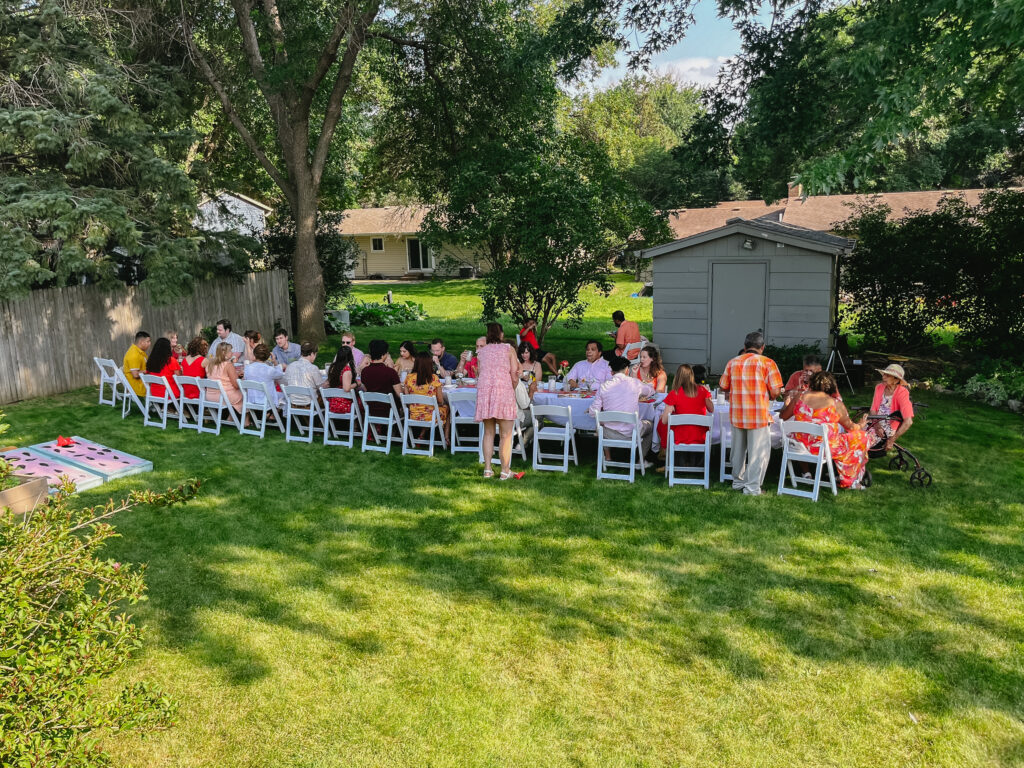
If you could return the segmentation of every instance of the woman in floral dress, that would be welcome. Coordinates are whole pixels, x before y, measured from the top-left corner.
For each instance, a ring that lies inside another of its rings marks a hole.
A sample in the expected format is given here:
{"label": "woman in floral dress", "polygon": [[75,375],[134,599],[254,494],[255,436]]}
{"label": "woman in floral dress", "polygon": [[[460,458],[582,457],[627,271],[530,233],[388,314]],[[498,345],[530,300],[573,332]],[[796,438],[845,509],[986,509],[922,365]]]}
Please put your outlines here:
{"label": "woman in floral dress", "polygon": [[[810,378],[807,391],[798,397],[789,398],[782,413],[783,420],[792,417],[795,421],[825,425],[832,460],[838,470],[839,487],[860,489],[868,458],[868,433],[864,431],[862,424],[854,423],[849,417],[844,405],[832,396],[839,390],[831,373],[819,371]],[[793,437],[803,443],[811,454],[816,455],[820,452],[819,439],[810,435],[798,434]]]}
{"label": "woman in floral dress", "polygon": [[492,456],[496,426],[500,433],[499,454],[501,462],[501,479],[506,480],[512,477],[510,466],[514,422],[517,416],[515,390],[519,377],[519,362],[512,346],[504,342],[502,325],[490,322],[487,326],[486,344],[478,353],[479,364],[478,369],[475,420],[484,424],[482,454],[486,463],[483,477],[493,477],[489,458]]}

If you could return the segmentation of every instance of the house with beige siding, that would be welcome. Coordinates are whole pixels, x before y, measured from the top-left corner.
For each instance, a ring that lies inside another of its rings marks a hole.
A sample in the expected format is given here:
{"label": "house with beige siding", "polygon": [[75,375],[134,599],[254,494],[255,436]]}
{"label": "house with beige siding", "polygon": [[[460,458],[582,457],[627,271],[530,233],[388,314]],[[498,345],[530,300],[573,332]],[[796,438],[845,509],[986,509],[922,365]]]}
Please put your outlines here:
{"label": "house with beige siding", "polygon": [[360,251],[353,275],[356,279],[374,277],[393,278],[429,277],[438,271],[466,276],[479,273],[481,265],[475,254],[458,246],[445,245],[438,251],[427,248],[420,236],[424,219],[429,210],[428,206],[389,206],[385,207],[346,210],[338,231],[356,241]]}

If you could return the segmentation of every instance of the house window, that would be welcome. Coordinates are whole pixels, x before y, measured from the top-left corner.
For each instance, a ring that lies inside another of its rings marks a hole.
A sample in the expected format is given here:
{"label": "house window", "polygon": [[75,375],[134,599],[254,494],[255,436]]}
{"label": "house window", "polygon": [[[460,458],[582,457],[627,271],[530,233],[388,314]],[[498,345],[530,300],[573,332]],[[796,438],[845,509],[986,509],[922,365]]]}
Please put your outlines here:
{"label": "house window", "polygon": [[383,238],[375,237],[371,239],[371,252],[383,252],[384,248],[383,242]]}

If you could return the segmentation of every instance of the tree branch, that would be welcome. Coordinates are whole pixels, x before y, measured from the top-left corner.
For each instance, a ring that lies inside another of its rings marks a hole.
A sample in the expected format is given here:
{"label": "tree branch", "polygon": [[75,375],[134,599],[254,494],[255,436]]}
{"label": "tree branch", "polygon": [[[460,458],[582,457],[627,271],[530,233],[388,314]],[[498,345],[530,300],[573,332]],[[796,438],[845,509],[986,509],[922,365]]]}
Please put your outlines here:
{"label": "tree branch", "polygon": [[250,0],[230,0],[235,13],[238,27],[242,37],[244,51],[255,80],[266,101],[280,133],[287,128],[287,116],[283,99],[280,93],[276,93],[271,87],[266,78],[266,71],[255,26],[251,16],[252,6]]}
{"label": "tree branch", "polygon": [[343,99],[351,83],[354,67],[359,53],[365,43],[367,29],[376,16],[380,6],[380,0],[372,0],[370,7],[352,27],[331,93],[321,130],[311,164],[311,170],[315,188],[319,187],[334,132],[341,115]]}
{"label": "tree branch", "polygon": [[274,54],[275,62],[287,62],[287,50],[285,46],[285,37],[279,11],[276,0],[263,0],[264,10],[268,19],[268,23],[275,46]]}
{"label": "tree branch", "polygon": [[[325,46],[308,81],[303,85],[301,98],[299,102],[300,112],[304,113],[308,111],[316,92],[327,73],[336,60],[339,47],[345,36],[346,31],[352,27],[357,13],[356,2],[353,0],[345,5],[339,12],[337,19]],[[376,15],[376,5],[373,13]]]}

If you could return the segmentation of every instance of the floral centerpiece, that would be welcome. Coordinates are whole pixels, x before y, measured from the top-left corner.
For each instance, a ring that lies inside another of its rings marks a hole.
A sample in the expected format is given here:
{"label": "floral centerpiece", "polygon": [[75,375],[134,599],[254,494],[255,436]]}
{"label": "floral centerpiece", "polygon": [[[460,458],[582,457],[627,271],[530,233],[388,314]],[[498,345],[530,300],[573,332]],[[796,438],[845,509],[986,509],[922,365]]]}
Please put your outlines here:
{"label": "floral centerpiece", "polygon": [[558,370],[558,375],[560,379],[564,379],[567,375],[570,369],[568,360],[561,360]]}

